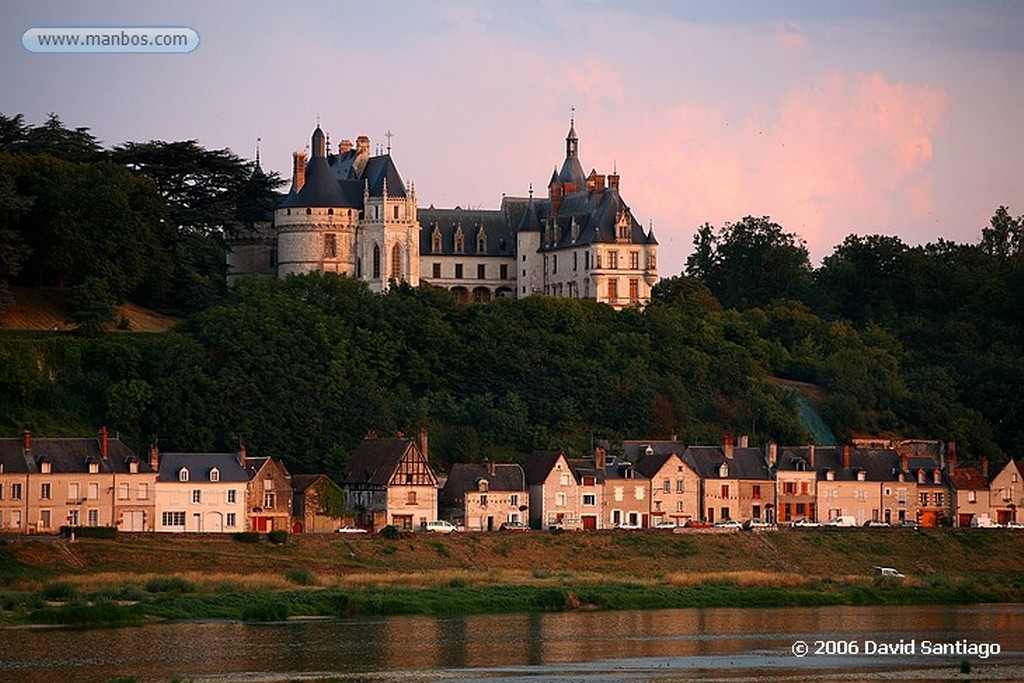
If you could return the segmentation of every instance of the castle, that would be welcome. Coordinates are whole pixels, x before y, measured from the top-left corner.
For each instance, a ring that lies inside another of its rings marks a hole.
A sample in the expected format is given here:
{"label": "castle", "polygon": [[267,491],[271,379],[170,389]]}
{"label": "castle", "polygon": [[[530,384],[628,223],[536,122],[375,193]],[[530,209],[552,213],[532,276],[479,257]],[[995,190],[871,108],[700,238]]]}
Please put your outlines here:
{"label": "castle", "polygon": [[293,153],[292,186],[273,212],[273,218],[246,235],[228,240],[229,284],[246,275],[277,277],[316,271],[337,273],[363,279],[373,291],[384,292],[391,282],[423,283],[450,290],[460,301],[487,301],[502,297],[521,298],[536,294],[594,300],[619,308],[647,302],[657,277],[657,242],[652,229],[645,231],[621,196],[619,174],[584,173],[579,157],[579,141],[571,120],[562,167],[552,172],[546,198],[528,197],[504,196],[498,210],[417,208],[414,186],[405,184],[389,152],[371,155],[369,137],[341,141],[336,155],[329,152],[325,134],[318,125],[312,134],[310,159],[303,150]]}

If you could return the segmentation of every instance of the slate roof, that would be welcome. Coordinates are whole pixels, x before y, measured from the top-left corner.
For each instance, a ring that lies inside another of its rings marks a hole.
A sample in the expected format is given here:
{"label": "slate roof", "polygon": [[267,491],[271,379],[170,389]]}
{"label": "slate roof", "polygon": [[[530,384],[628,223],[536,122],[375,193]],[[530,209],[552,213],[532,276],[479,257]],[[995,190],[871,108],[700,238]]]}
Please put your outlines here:
{"label": "slate roof", "polygon": [[238,455],[234,453],[160,453],[158,480],[162,482],[175,483],[179,482],[179,473],[182,468],[187,468],[189,472],[189,484],[200,482],[209,482],[210,471],[215,468],[219,471],[219,481],[223,483],[248,483],[249,477],[238,461]]}
{"label": "slate roof", "polygon": [[[548,241],[542,243],[541,250],[546,251],[597,243],[617,243],[617,224],[620,211],[625,210],[629,212],[629,235],[628,244],[641,245],[648,242],[648,236],[634,216],[616,188],[606,188],[602,191],[589,192],[585,189],[564,197],[554,218],[559,228],[557,235],[553,230]],[[551,216],[551,199],[536,200],[539,221],[543,222]],[[578,237],[573,241],[573,222],[578,226]]]}
{"label": "slate roof", "polygon": [[529,486],[530,485],[542,484],[548,476],[558,460],[563,454],[557,451],[535,451],[528,459],[524,468]]}
{"label": "slate roof", "polygon": [[604,481],[621,479],[644,480],[649,478],[638,470],[638,469],[631,461],[612,456],[607,458],[604,470]]}
{"label": "slate roof", "polygon": [[349,458],[344,483],[352,485],[369,485],[386,487],[398,465],[409,448],[415,447],[415,442],[407,438],[366,438],[358,445]]}
{"label": "slate roof", "polygon": [[325,474],[296,474],[291,476],[291,483],[293,491],[297,493],[304,492],[319,481],[322,478],[327,478]]}
{"label": "slate roof", "polygon": [[606,469],[598,469],[592,459],[587,458],[585,459],[567,459],[567,462],[573,474],[577,484],[581,484],[583,476],[594,476],[596,484],[603,484],[608,477],[609,470],[606,465]]}
{"label": "slate roof", "polygon": [[850,468],[843,468],[843,447],[825,446],[816,446],[815,450],[813,468],[810,462],[809,449],[805,447],[787,447],[781,449],[777,469],[793,471],[798,460],[807,461],[807,471],[814,471],[819,480],[826,480],[828,470],[832,470],[835,481],[853,481],[857,479],[857,473],[863,469],[867,481],[882,482],[886,481],[893,482],[898,481],[902,466],[899,454],[892,449],[872,449],[850,448]]}
{"label": "slate roof", "polygon": [[[264,456],[255,457],[247,456],[245,470],[250,480],[256,476],[259,472],[268,462],[273,463],[272,458]],[[282,462],[278,461],[275,464],[282,469],[286,477],[289,477],[290,475]]]}
{"label": "slate roof", "polygon": [[152,473],[148,461],[139,458],[123,443],[115,437],[108,437],[108,457],[105,461],[102,457],[100,440],[96,438],[42,438],[32,437],[30,453],[25,454],[22,437],[0,439],[0,459],[4,473],[39,473],[39,463],[45,458],[50,461],[52,473],[88,473],[88,465],[90,461],[100,462],[100,473],[128,473],[130,460],[137,459],[139,473]]}
{"label": "slate roof", "polygon": [[456,463],[452,467],[445,485],[440,494],[442,499],[449,500],[460,498],[467,492],[477,490],[479,479],[487,479],[489,491],[527,492],[528,488],[524,469],[519,464],[509,463],[495,463],[495,472],[491,475],[486,464]]}
{"label": "slate roof", "polygon": [[[331,170],[325,157],[314,156],[307,163],[304,183],[300,191],[290,193],[281,204],[280,208],[304,208],[308,207],[323,208],[337,207],[348,208],[363,208],[363,196],[361,183],[349,183],[345,191]],[[358,195],[354,197],[353,189],[358,189]]]}
{"label": "slate roof", "polygon": [[[729,479],[757,480],[762,481],[770,480],[771,476],[762,450],[758,448],[747,448],[735,447],[733,458],[729,459]],[[722,446],[690,446],[683,455],[683,460],[703,478],[708,479],[720,479],[719,470],[721,464],[727,460]]]}
{"label": "slate roof", "polygon": [[955,467],[952,475],[948,477],[951,485],[957,490],[987,490],[989,487],[985,479],[981,464],[976,462],[958,462]]}
{"label": "slate roof", "polygon": [[[441,255],[494,256],[507,257],[515,255],[515,239],[505,212],[501,209],[497,210],[439,209],[430,208],[418,210],[417,215],[421,227],[420,236],[420,256]],[[464,248],[461,254],[455,253],[455,234],[461,225],[464,241]],[[435,228],[441,233],[441,253],[433,252],[433,237]],[[482,226],[486,238],[485,251],[477,252],[477,237]]]}

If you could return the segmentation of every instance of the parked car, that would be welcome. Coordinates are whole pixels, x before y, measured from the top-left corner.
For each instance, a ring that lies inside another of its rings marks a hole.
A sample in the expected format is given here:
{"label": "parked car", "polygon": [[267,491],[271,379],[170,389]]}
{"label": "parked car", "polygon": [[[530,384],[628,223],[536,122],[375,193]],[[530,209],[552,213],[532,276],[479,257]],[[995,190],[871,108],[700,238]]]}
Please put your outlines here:
{"label": "parked car", "polygon": [[772,525],[765,521],[760,519],[751,519],[746,523],[745,528],[750,530],[757,529],[761,529],[772,528]]}
{"label": "parked car", "polygon": [[1003,526],[1008,529],[1014,529],[1019,530],[1024,529],[1024,524],[1014,521],[1009,521]]}
{"label": "parked car", "polygon": [[616,524],[614,528],[621,530],[638,530],[642,528],[640,525],[627,522],[621,522]]}
{"label": "parked car", "polygon": [[855,517],[848,515],[843,515],[829,520],[823,524],[823,526],[834,527],[853,527],[857,526],[856,519]]}
{"label": "parked car", "polygon": [[712,526],[705,522],[700,521],[691,519],[686,522],[685,527],[695,529],[704,529],[709,528]]}
{"label": "parked car", "polygon": [[433,533],[450,534],[458,531],[456,526],[447,521],[441,520],[435,520],[426,523],[426,531]]}
{"label": "parked car", "polygon": [[902,520],[898,525],[899,528],[905,528],[916,529],[920,527],[920,525],[917,521],[913,520]]}
{"label": "parked car", "polygon": [[725,529],[742,529],[743,525],[739,522],[734,520],[729,520],[727,521],[719,522],[713,525],[714,528]]}
{"label": "parked car", "polygon": [[889,528],[892,526],[890,524],[884,521],[880,520],[868,520],[863,526],[866,528]]}
{"label": "parked car", "polygon": [[551,522],[548,526],[548,531],[577,531],[582,530],[582,523],[579,519],[569,518],[563,518]]}
{"label": "parked car", "polygon": [[877,566],[874,568],[876,576],[892,578],[906,578],[896,568]]}
{"label": "parked car", "polygon": [[674,529],[680,526],[676,522],[672,521],[661,521],[654,525],[653,528],[658,529]]}
{"label": "parked car", "polygon": [[805,518],[794,521],[791,527],[796,528],[816,528],[821,526],[819,523],[812,520]]}
{"label": "parked car", "polygon": [[530,531],[530,527],[520,522],[507,521],[501,524],[499,528],[500,531],[522,532],[526,532]]}
{"label": "parked car", "polygon": [[335,530],[335,533],[348,534],[364,534],[368,533],[366,529],[352,525],[347,525],[339,528]]}
{"label": "parked car", "polygon": [[970,528],[999,528],[1001,525],[987,515],[976,515],[971,519]]}

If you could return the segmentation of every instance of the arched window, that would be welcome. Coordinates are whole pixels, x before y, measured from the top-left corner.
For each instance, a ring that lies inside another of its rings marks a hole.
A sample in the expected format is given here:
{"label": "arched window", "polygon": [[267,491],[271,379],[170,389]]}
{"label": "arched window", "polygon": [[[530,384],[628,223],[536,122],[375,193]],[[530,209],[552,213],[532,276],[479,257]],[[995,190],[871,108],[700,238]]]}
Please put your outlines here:
{"label": "arched window", "polygon": [[432,238],[431,251],[434,253],[440,253],[442,250],[442,236],[438,226],[435,223],[434,229],[432,234]]}
{"label": "arched window", "polygon": [[483,227],[481,225],[477,235],[476,249],[477,253],[485,253],[487,250],[487,241],[486,234]]}
{"label": "arched window", "polygon": [[461,225],[459,225],[456,230],[454,240],[454,251],[459,254],[464,253],[465,249],[465,243],[464,234],[462,230]]}
{"label": "arched window", "polygon": [[311,209],[310,208],[306,208],[306,215],[311,215],[312,213]]}
{"label": "arched window", "polygon": [[219,482],[220,478],[220,474],[218,468],[212,468],[210,471],[210,482]]}
{"label": "arched window", "polygon": [[397,281],[402,279],[402,255],[400,245],[396,242],[391,250],[390,267],[390,278],[391,278]]}
{"label": "arched window", "polygon": [[186,467],[179,470],[179,482],[189,482],[189,472]]}
{"label": "arched window", "polygon": [[373,279],[379,279],[381,276],[381,253],[378,245],[374,244],[373,250],[372,269],[372,275]]}

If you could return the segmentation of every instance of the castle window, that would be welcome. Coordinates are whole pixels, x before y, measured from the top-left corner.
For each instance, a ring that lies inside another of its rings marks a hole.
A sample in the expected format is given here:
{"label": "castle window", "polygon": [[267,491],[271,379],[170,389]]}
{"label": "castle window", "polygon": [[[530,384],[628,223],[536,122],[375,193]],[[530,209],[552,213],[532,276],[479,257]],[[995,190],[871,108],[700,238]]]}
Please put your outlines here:
{"label": "castle window", "polygon": [[579,226],[574,216],[572,223],[571,232],[572,230],[572,241],[574,242],[578,240],[580,231]]}
{"label": "castle window", "polygon": [[500,278],[504,280],[504,279],[508,279],[509,275],[508,274],[508,264],[500,264]]}
{"label": "castle window", "polygon": [[335,234],[324,234],[324,256],[327,258],[337,258],[337,242]]}
{"label": "castle window", "polygon": [[306,215],[311,215],[312,213],[312,212],[311,208],[306,208]]}
{"label": "castle window", "polygon": [[487,249],[487,244],[486,235],[482,226],[481,226],[478,233],[477,237],[476,248],[477,253],[485,253]]}
{"label": "castle window", "polygon": [[594,269],[602,269],[601,256],[601,252],[595,252],[594,259]]}
{"label": "castle window", "polygon": [[618,269],[618,251],[611,251],[608,255],[608,268],[613,269]]}
{"label": "castle window", "polygon": [[619,241],[629,241],[631,222],[628,210],[624,209],[619,212],[616,226],[617,228],[617,237]]}
{"label": "castle window", "polygon": [[397,281],[402,279],[402,255],[400,245],[396,243],[393,247],[391,252],[390,271],[390,277]]}
{"label": "castle window", "polygon": [[327,213],[329,214],[327,215],[333,216],[334,214],[334,210],[333,208],[329,208]]}
{"label": "castle window", "polygon": [[455,275],[454,275],[456,279],[463,279],[463,264],[455,264]]}
{"label": "castle window", "polygon": [[454,238],[454,251],[459,254],[464,253],[465,249],[465,245],[464,234],[462,230],[461,225],[459,225],[456,230]]}
{"label": "castle window", "polygon": [[652,251],[648,256],[648,270],[656,270],[656,254]]}
{"label": "castle window", "polygon": [[639,252],[635,251],[631,251],[630,254],[630,266],[629,266],[631,270],[639,270]]}
{"label": "castle window", "polygon": [[629,297],[631,301],[637,301],[639,297],[638,279],[632,277],[629,281]]}
{"label": "castle window", "polygon": [[381,254],[379,246],[375,244],[373,248],[372,271],[372,275],[373,279],[379,279],[381,276]]}
{"label": "castle window", "polygon": [[477,279],[481,280],[486,279],[486,268],[485,264],[477,264]]}
{"label": "castle window", "polygon": [[401,208],[397,205],[393,205],[393,219],[398,221],[399,217],[399,208]]}
{"label": "castle window", "polygon": [[557,254],[553,254],[555,255],[552,255],[552,272],[553,274],[557,274],[558,262],[557,258]]}
{"label": "castle window", "polygon": [[431,251],[434,253],[440,253],[442,250],[442,236],[440,231],[437,225],[435,224],[432,236]]}
{"label": "castle window", "polygon": [[612,301],[616,301],[618,297],[617,284],[617,278],[609,278],[607,285],[607,289],[608,299]]}
{"label": "castle window", "polygon": [[578,268],[578,253],[574,251],[573,256],[573,271],[576,271]]}
{"label": "castle window", "polygon": [[436,279],[441,278],[441,263],[432,263],[432,277]]}

